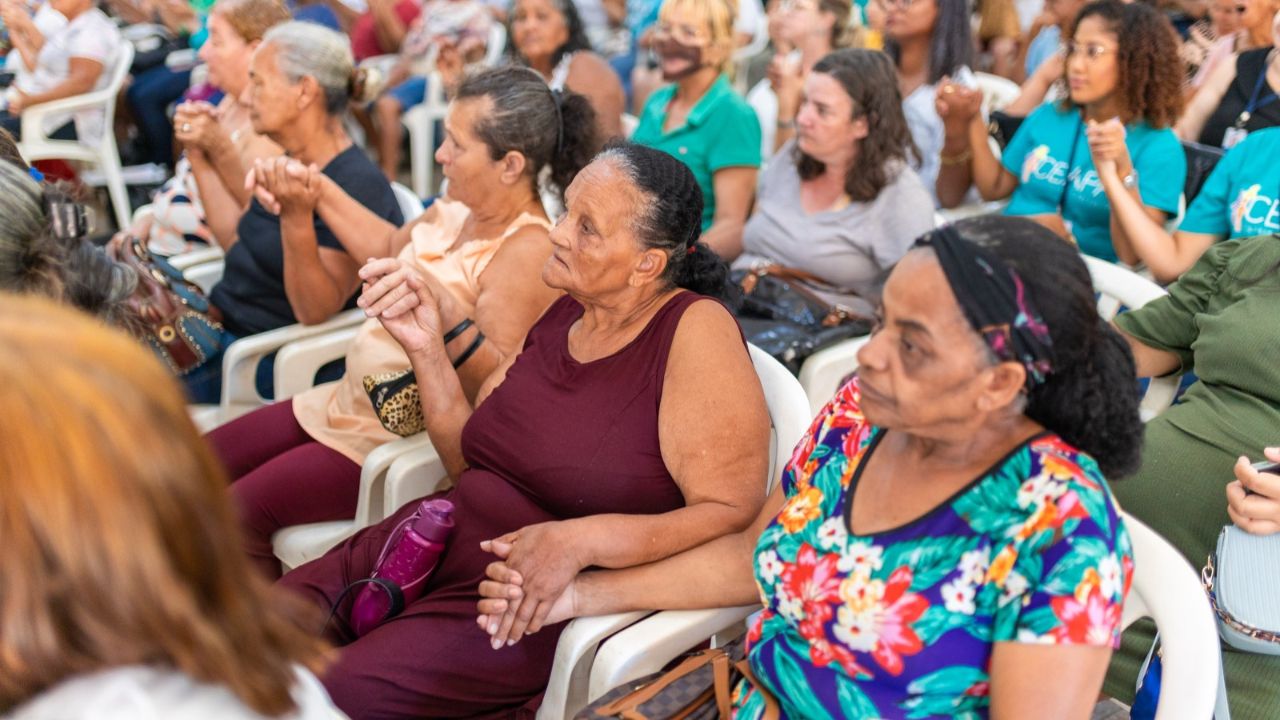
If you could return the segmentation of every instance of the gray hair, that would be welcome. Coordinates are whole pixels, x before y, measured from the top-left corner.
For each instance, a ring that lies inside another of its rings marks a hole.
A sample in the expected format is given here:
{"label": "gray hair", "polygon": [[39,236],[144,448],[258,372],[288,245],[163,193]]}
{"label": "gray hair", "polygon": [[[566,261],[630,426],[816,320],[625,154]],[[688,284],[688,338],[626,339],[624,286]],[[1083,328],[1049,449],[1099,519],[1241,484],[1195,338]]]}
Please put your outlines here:
{"label": "gray hair", "polygon": [[354,58],[348,38],[343,34],[314,23],[299,21],[290,21],[273,27],[264,34],[261,48],[269,45],[275,48],[278,69],[292,83],[298,83],[305,77],[313,77],[324,93],[326,111],[332,116],[343,114],[353,96],[358,99],[363,90],[357,86],[363,84],[356,76]]}
{"label": "gray hair", "polygon": [[8,162],[0,162],[0,216],[5,220],[0,225],[0,289],[10,291],[60,297],[63,289],[59,270],[61,255],[57,244],[47,231],[48,221],[44,205],[44,196],[41,186],[32,179],[28,173]]}
{"label": "gray hair", "polygon": [[68,303],[100,318],[109,324],[134,331],[139,327],[137,319],[125,303],[138,283],[135,274],[127,267],[114,262],[87,238],[77,237],[59,238],[51,231],[46,202],[71,202],[71,198],[54,186],[37,184],[27,172],[8,162],[0,162],[0,226],[0,290],[45,296]]}

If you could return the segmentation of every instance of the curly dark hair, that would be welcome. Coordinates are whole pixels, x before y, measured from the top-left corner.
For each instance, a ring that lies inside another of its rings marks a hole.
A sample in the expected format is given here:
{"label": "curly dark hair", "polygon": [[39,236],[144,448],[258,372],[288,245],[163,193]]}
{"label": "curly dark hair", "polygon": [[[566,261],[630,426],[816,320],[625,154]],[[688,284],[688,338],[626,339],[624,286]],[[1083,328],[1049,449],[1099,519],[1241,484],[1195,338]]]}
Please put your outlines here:
{"label": "curly dark hair", "polygon": [[[975,48],[972,33],[970,3],[966,0],[935,0],[938,12],[934,24],[930,41],[927,83],[931,85],[937,84],[943,76],[954,74],[961,67],[972,67],[974,63]],[[900,57],[900,49],[896,41],[886,36],[884,43],[884,49],[896,66]]]}
{"label": "curly dark hair", "polygon": [[704,203],[701,190],[693,174],[685,164],[668,153],[626,141],[616,140],[610,142],[597,159],[613,162],[649,201],[638,213],[634,224],[636,236],[646,247],[664,250],[669,254],[664,278],[675,286],[721,300],[733,308],[738,302],[732,283],[728,283],[728,268],[724,261],[704,243],[699,241]]}
{"label": "curly dark hair", "polygon": [[993,252],[1021,277],[1029,299],[1049,329],[1053,348],[1053,369],[1045,382],[1029,391],[1024,414],[1094,458],[1107,478],[1124,477],[1140,466],[1143,434],[1134,361],[1128,344],[1097,312],[1094,291],[1089,271],[1078,252],[1047,229],[1025,218],[990,215],[957,221],[953,227],[964,238]]}
{"label": "curly dark hair", "polygon": [[[584,24],[573,0],[549,0],[550,4],[564,17],[568,36],[566,42],[554,52],[551,59],[553,68],[567,55],[578,51],[591,51],[592,47],[586,32]],[[517,14],[514,3],[507,24],[508,37],[512,39],[507,46],[507,55],[517,64],[528,66],[527,58],[520,54],[515,42],[514,25]]]}
{"label": "curly dark hair", "polygon": [[516,151],[525,156],[528,176],[536,184],[539,173],[544,166],[550,166],[550,179],[562,203],[564,190],[578,173],[597,153],[601,144],[595,113],[589,101],[583,96],[572,92],[552,91],[537,72],[527,67],[507,65],[483,70],[465,77],[456,91],[455,100],[486,97],[492,101],[492,110],[475,126],[475,134],[488,146],[492,160],[500,160],[508,151]]}
{"label": "curly dark hair", "polygon": [[[1171,127],[1181,115],[1184,105],[1181,73],[1173,70],[1182,66],[1178,53],[1179,39],[1175,29],[1163,13],[1143,3],[1126,4],[1116,0],[1099,0],[1083,7],[1072,24],[1068,37],[1073,37],[1082,21],[1092,17],[1101,19],[1118,39],[1117,61],[1119,69],[1116,96],[1120,103],[1121,119],[1126,122],[1141,119],[1156,128]],[[1074,106],[1067,93],[1062,103],[1067,108]],[[1066,82],[1065,64],[1062,82]]]}
{"label": "curly dark hair", "polygon": [[[815,64],[811,72],[826,74],[839,82],[853,102],[853,119],[867,118],[868,135],[859,142],[857,155],[845,178],[845,191],[854,202],[871,202],[905,165],[909,154],[918,160],[919,155],[906,122],[894,67],[888,56],[881,52],[863,49],[845,49],[829,53]],[[801,151],[797,143],[792,150],[798,173],[804,181],[821,176],[826,171],[823,163]]]}

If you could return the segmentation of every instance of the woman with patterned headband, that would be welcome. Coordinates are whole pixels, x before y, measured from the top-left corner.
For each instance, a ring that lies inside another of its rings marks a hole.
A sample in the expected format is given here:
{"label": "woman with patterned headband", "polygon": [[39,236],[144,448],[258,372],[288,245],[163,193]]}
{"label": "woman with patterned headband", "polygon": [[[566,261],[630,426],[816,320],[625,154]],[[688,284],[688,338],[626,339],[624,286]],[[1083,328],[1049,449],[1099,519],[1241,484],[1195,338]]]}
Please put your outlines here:
{"label": "woman with patterned headband", "polygon": [[[859,353],[859,376],[839,391],[804,436],[766,506],[751,527],[651,566],[580,574],[541,623],[507,617],[523,591],[524,577],[500,563],[481,586],[480,623],[505,642],[570,616],[638,609],[731,606],[762,600],[766,607],[748,633],[748,657],[755,676],[780,705],[783,717],[1031,717],[1048,706],[1060,717],[1088,718],[1119,632],[1121,608],[1133,571],[1129,540],[1103,476],[1122,476],[1137,466],[1140,442],[1136,392],[1116,392],[1132,386],[1133,360],[1122,338],[1097,317],[1087,268],[1075,252],[1030,220],[984,216],[926,234],[888,277],[877,330]],[[734,713],[743,719],[762,716],[762,691],[740,688]]]}

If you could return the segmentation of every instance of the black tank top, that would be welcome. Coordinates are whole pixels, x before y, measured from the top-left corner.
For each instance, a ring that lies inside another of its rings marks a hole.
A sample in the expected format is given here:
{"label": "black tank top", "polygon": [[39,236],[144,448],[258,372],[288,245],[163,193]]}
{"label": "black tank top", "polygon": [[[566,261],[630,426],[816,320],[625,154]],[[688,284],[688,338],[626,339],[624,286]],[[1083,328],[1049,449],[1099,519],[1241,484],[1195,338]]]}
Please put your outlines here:
{"label": "black tank top", "polygon": [[[1199,138],[1199,143],[1215,147],[1221,147],[1227,129],[1234,126],[1241,113],[1245,110],[1260,77],[1266,74],[1267,60],[1272,48],[1268,47],[1242,52],[1237,57],[1237,74],[1215,110],[1206,122]],[[1273,100],[1254,109],[1243,128],[1250,132],[1280,125],[1280,101]],[[1278,91],[1263,81],[1258,98],[1260,102]]]}

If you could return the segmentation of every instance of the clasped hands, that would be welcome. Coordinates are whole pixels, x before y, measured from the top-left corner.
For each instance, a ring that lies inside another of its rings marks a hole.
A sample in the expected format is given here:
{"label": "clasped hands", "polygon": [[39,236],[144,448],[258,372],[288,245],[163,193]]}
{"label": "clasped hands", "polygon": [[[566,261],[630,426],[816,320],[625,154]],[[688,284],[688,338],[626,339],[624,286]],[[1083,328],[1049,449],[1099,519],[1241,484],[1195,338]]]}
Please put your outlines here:
{"label": "clasped hands", "polygon": [[313,212],[319,202],[322,190],[323,174],[316,164],[307,165],[295,159],[284,156],[257,159],[245,177],[245,189],[251,193],[267,211],[277,215],[291,211]]}
{"label": "clasped hands", "polygon": [[481,548],[499,558],[486,568],[487,579],[480,584],[477,625],[490,636],[493,649],[516,644],[524,635],[535,633],[544,627],[562,622],[576,615],[574,581],[589,562],[576,551],[582,545],[573,528],[574,520],[535,524],[482,543]]}
{"label": "clasped hands", "polygon": [[175,137],[189,152],[198,151],[210,155],[231,142],[221,123],[218,109],[206,101],[182,102],[176,107],[173,123]]}

